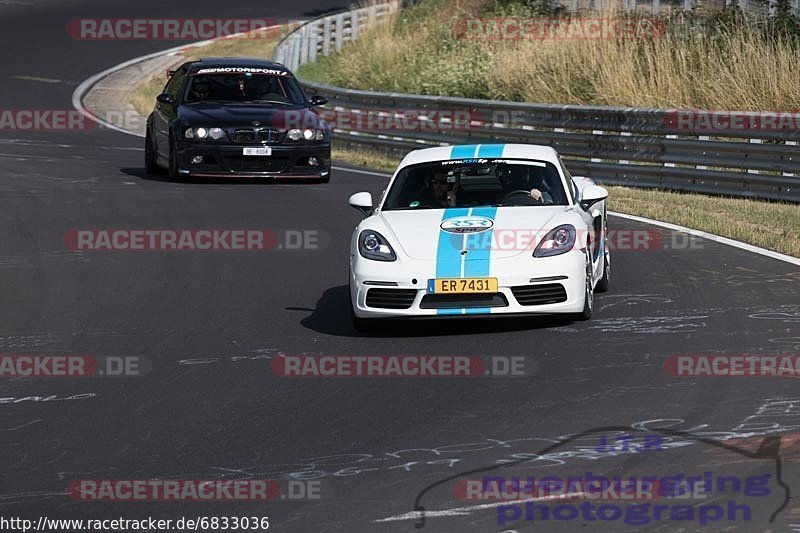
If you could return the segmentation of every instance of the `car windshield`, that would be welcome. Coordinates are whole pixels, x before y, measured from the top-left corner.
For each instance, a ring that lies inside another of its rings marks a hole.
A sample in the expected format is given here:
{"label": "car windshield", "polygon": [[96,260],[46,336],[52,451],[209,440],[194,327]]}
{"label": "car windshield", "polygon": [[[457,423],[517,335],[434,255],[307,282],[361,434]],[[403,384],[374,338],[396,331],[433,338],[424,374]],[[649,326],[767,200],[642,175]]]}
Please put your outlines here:
{"label": "car windshield", "polygon": [[451,207],[569,205],[561,177],[555,165],[544,161],[496,159],[478,159],[462,161],[440,161],[409,166],[399,172],[384,202],[383,210],[441,209]]}
{"label": "car windshield", "polygon": [[184,101],[188,103],[211,102],[256,103],[279,106],[293,105],[305,105],[306,101],[305,95],[297,82],[293,77],[284,75],[256,75],[249,73],[241,74],[198,74],[190,76],[186,89]]}

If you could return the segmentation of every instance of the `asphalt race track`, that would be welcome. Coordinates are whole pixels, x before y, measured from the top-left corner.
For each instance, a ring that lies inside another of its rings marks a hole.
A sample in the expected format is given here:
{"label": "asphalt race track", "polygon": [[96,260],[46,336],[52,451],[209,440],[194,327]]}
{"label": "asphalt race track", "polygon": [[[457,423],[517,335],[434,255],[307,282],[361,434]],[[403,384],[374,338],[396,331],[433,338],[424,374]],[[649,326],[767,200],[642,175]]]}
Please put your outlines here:
{"label": "asphalt race track", "polygon": [[[361,336],[350,327],[346,284],[350,234],[360,215],[346,204],[350,194],[364,189],[378,195],[387,178],[361,171],[335,170],[330,184],[172,183],[143,175],[141,139],[102,129],[87,132],[0,132],[0,353],[140,356],[153,367],[140,378],[4,379],[0,385],[0,517],[103,518],[269,516],[270,530],[293,532],[346,532],[415,531],[420,523],[417,503],[426,510],[423,532],[701,530],[697,522],[660,521],[645,525],[580,520],[544,522],[516,519],[500,525],[495,503],[458,501],[453,495],[453,476],[629,475],[656,476],[709,472],[741,477],[771,474],[770,495],[736,499],[753,507],[752,520],[710,523],[705,530],[780,531],[800,530],[799,475],[800,391],[795,380],[776,378],[674,378],[664,371],[665,358],[675,354],[798,354],[800,350],[800,272],[796,266],[703,239],[686,248],[687,236],[612,217],[612,230],[650,230],[662,236],[658,249],[614,252],[612,291],[597,296],[594,319],[583,324],[545,318],[421,324]],[[308,0],[290,2],[158,2],[13,0],[0,3],[0,109],[70,109],[71,92],[83,79],[127,59],[181,43],[138,41],[75,42],[63,30],[73,17],[267,16],[280,20],[313,16],[343,3]],[[525,357],[527,376],[514,378],[414,379],[296,379],[275,377],[270,368],[271,358],[304,353],[346,355],[496,355]],[[64,242],[72,228],[267,228],[319,232],[319,250],[256,252],[74,252]],[[82,502],[65,495],[70,479],[266,479],[319,481],[320,499],[265,502]],[[601,437],[619,431],[601,427],[630,428],[630,434],[662,437],[656,449],[626,452],[597,450]],[[711,494],[708,499],[726,501],[736,497]]]}

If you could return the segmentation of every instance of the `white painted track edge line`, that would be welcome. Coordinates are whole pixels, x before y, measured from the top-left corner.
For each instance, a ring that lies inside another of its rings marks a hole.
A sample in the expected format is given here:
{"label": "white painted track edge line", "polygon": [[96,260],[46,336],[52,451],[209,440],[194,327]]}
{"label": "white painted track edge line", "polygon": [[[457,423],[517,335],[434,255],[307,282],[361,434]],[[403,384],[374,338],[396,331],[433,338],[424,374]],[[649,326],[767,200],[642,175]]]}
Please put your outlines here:
{"label": "white painted track edge line", "polygon": [[800,266],[800,258],[794,257],[746,243],[729,238],[682,226],[638,216],[614,212],[608,212],[609,215],[630,220],[644,223],[678,231],[750,252],[798,266]]}
{"label": "white painted track edge line", "polygon": [[[440,510],[420,511],[413,511],[400,515],[391,516],[386,518],[373,520],[376,523],[380,523],[419,519],[423,517],[428,518],[450,517],[457,516],[466,516],[476,511],[494,508],[502,506],[518,505],[522,503],[540,501],[565,501],[570,499],[563,496],[546,496],[544,497],[536,497],[508,500],[503,500],[491,503]],[[586,496],[585,492],[580,492],[569,495],[572,496]]]}
{"label": "white painted track edge line", "polygon": [[332,166],[331,169],[336,170],[356,173],[360,174],[371,175],[380,177],[391,178],[392,175],[390,174],[374,171],[364,170],[352,168],[342,167],[336,166]]}

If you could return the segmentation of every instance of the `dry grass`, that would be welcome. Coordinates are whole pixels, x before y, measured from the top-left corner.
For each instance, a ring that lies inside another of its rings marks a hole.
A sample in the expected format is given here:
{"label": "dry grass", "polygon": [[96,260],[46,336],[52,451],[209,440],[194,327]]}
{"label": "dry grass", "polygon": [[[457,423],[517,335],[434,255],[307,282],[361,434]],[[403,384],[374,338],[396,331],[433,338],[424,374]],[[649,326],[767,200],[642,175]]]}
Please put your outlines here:
{"label": "dry grass", "polygon": [[337,161],[350,165],[392,173],[400,162],[400,158],[394,158],[375,151],[357,150],[336,148],[335,145],[332,149],[332,158]]}
{"label": "dry grass", "polygon": [[166,75],[158,75],[139,84],[128,96],[128,100],[140,115],[144,116],[148,116],[153,110],[155,103],[155,98],[161,93],[163,88],[166,83]]}
{"label": "dry grass", "polygon": [[746,242],[800,258],[800,205],[769,202],[745,199],[712,197],[695,194],[683,194],[654,190],[619,187],[608,187],[610,194],[610,210],[642,216],[689,227]]}
{"label": "dry grass", "polygon": [[476,15],[480,2],[431,0],[402,13],[390,24],[374,30],[344,48],[342,53],[300,70],[300,76],[360,89],[536,102],[657,107],[679,107],[715,109],[795,110],[800,102],[800,69],[796,68],[799,49],[797,40],[775,30],[765,29],[763,20],[712,22],[674,18],[667,21],[667,33],[660,38],[636,40],[598,39],[495,41],[458,39],[454,30],[457,20]]}
{"label": "dry grass", "polygon": [[[787,204],[753,200],[705,196],[696,194],[685,194],[656,190],[609,186],[609,210],[655,219],[742,241],[800,258],[800,205]],[[399,158],[388,157],[379,153],[359,150],[334,150],[334,159],[347,163],[392,172],[399,162]]]}

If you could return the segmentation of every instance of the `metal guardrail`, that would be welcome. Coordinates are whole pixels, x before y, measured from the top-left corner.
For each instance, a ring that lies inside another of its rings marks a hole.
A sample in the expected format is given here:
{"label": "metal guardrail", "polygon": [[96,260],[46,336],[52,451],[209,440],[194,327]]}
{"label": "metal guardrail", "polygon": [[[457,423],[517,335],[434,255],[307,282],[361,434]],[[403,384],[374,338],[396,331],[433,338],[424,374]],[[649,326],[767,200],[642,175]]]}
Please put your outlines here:
{"label": "metal guardrail", "polygon": [[398,11],[400,7],[400,0],[395,0],[384,4],[376,4],[361,8],[320,17],[304,24],[288,35],[279,43],[274,52],[274,60],[293,70],[297,69],[300,65],[317,60],[318,55],[326,56],[333,52],[338,52],[346,42],[357,39],[362,32],[385,20],[389,16]]}
{"label": "metal guardrail", "polygon": [[[354,90],[301,80],[308,92],[328,97],[329,103],[324,113],[346,118],[348,122],[366,124],[376,117],[402,119],[412,111],[417,129],[334,128],[335,141],[341,146],[366,147],[398,155],[423,147],[467,143],[515,142],[548,145],[558,150],[573,173],[589,177],[602,183],[787,201],[800,203],[800,129],[726,129],[714,131],[700,131],[680,127],[678,120],[680,110],[522,103]],[[337,44],[353,38],[397,9],[397,1],[393,3],[324,17],[310,22],[285,38],[276,49],[275,59],[289,58],[287,66],[303,64],[337,49]],[[756,112],[734,114],[746,123],[763,124],[765,115]],[[358,32],[345,32],[341,20],[358,21]],[[364,9],[374,9],[376,16],[365,18]],[[314,38],[321,31],[329,43]],[[440,117],[426,123],[425,116]]]}

